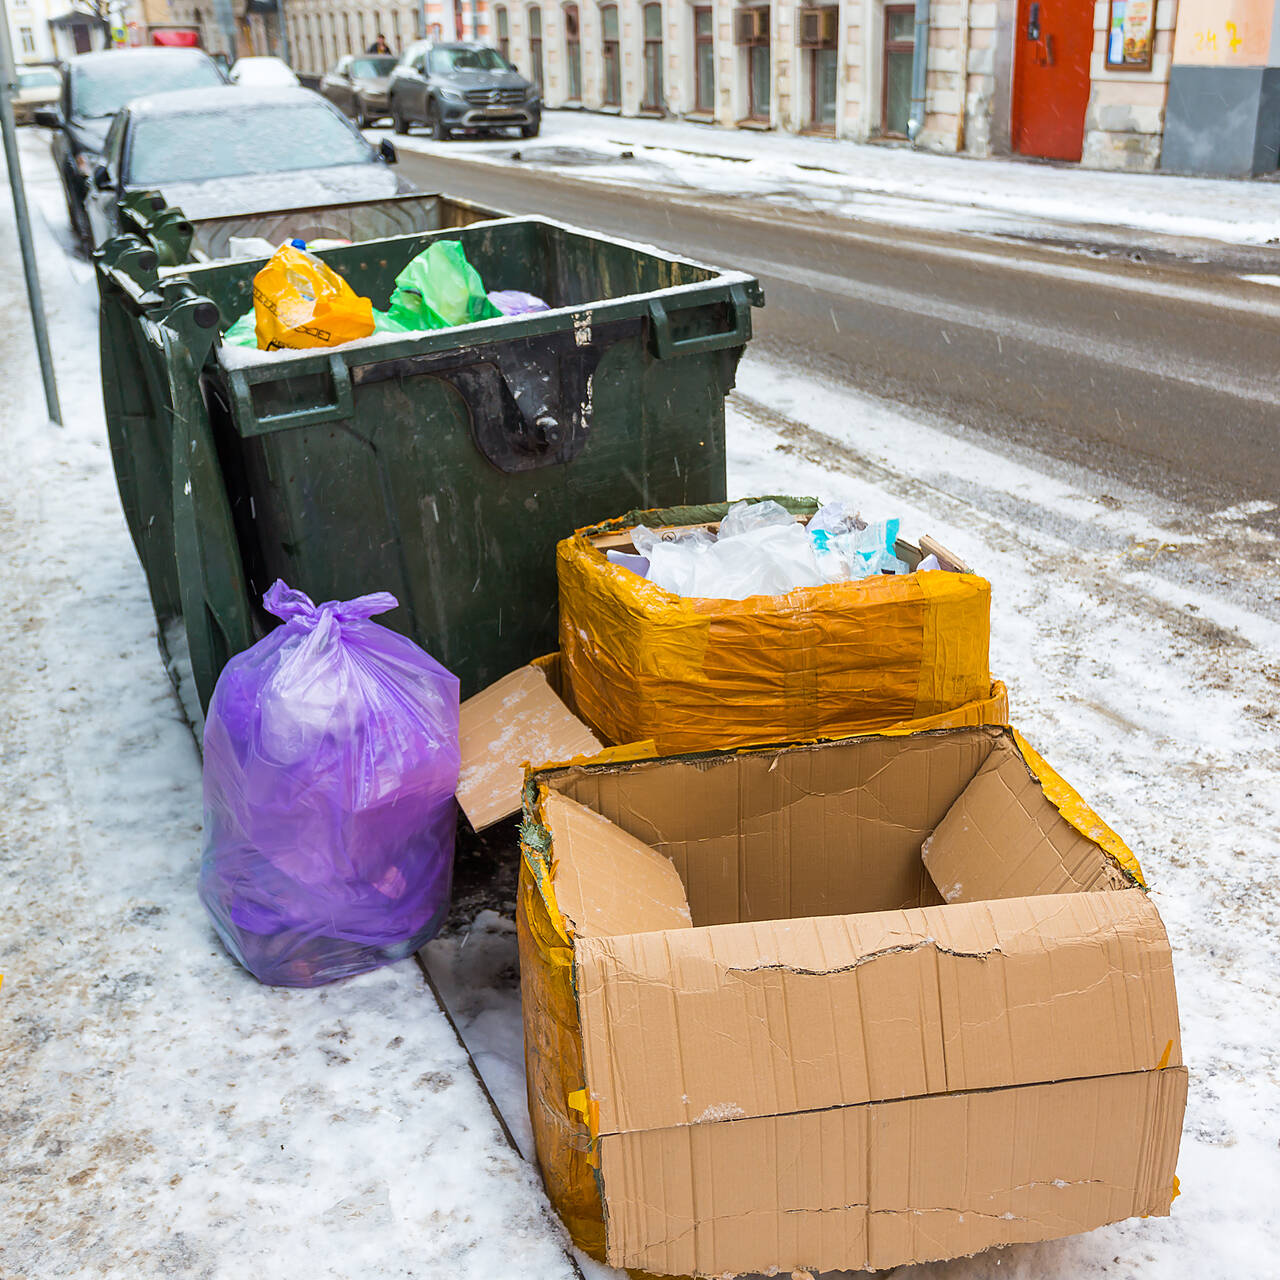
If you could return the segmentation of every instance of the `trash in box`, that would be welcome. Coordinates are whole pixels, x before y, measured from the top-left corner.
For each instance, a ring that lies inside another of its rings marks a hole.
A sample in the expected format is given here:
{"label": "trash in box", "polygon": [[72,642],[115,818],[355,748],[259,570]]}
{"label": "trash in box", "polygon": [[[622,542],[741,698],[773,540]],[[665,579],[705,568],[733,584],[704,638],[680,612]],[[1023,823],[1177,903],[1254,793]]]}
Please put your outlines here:
{"label": "trash in box", "polygon": [[1186,1090],[1169,941],[1129,849],[1011,729],[986,727],[617,764],[539,770],[526,785],[518,923],[530,1108],[546,1188],[579,1245],[613,1265],[673,1276],[885,1268],[1081,1232],[1122,1218],[1169,1213]]}
{"label": "trash in box", "polygon": [[[955,572],[875,573],[852,580],[818,581],[784,593],[736,598],[676,594],[653,580],[668,537],[702,536],[705,559],[727,546],[737,580],[764,573],[781,576],[794,567],[821,574],[816,541],[797,520],[818,514],[814,500],[785,498],[769,503],[768,523],[719,541],[712,530],[731,513],[728,505],[637,512],[581,530],[558,547],[561,656],[576,713],[604,740],[616,743],[652,738],[663,753],[841,736],[899,725],[905,728],[941,727],[924,722],[991,698],[992,684],[988,666],[990,585],[927,538],[917,547],[895,538],[892,557],[916,566],[927,551]],[[890,529],[871,528],[869,542],[852,523],[821,530],[836,573],[885,563]],[[760,535],[784,540],[770,568],[758,550],[739,557],[734,548]],[[650,560],[648,578],[609,558],[611,551]],[[739,528],[748,528],[761,500],[738,512]],[[689,584],[702,592],[719,580],[714,572]],[[789,512],[789,524],[773,524],[779,504]],[[639,528],[658,536],[636,542]]]}
{"label": "trash in box", "polygon": [[468,261],[462,245],[458,240],[435,241],[409,262],[397,277],[388,308],[388,318],[406,331],[433,330],[495,318],[503,313],[489,301],[478,272]]}
{"label": "trash in box", "polygon": [[204,740],[205,845],[199,892],[227,949],[262,982],[311,987],[409,956],[433,936],[448,909],[456,816],[454,796],[458,770],[458,680],[411,641],[370,619],[397,606],[386,592],[318,605],[277,581],[263,602],[284,623],[226,665],[218,681],[206,721]]}

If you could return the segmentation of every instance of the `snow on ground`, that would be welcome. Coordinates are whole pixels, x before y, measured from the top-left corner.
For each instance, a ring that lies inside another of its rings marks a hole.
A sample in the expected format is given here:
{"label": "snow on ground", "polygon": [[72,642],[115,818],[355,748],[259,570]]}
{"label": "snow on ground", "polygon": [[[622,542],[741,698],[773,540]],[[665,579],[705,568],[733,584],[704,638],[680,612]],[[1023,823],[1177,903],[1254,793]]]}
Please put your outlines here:
{"label": "snow on ground", "polygon": [[147,589],[121,517],[102,418],[96,356],[96,295],[87,266],[67,258],[49,231],[65,222],[45,146],[24,130],[23,143],[67,426],[62,431],[45,423],[7,190],[0,213],[3,384],[0,388],[0,593],[5,623],[0,629],[0,974],[0,1179],[6,1191],[0,1277],[228,1277],[569,1277],[574,1273],[533,1169],[509,1149],[463,1052],[413,960],[318,991],[260,987],[223,952],[195,895],[201,824],[200,762],[159,663]]}
{"label": "snow on ground", "polygon": [[1255,245],[1280,243],[1280,184],[1151,174],[1124,174],[1033,162],[930,154],[896,146],[573,111],[545,112],[541,134],[536,140],[460,138],[439,144],[418,133],[405,137],[374,130],[407,150],[500,165],[531,165],[618,185],[692,190],[722,196],[743,196],[867,219],[954,230],[1012,230],[1020,224],[1060,223],[1105,228],[1134,228],[1153,233]]}
{"label": "snow on ground", "polygon": [[[313,993],[264,990],[240,973],[218,947],[193,894],[200,806],[198,763],[161,673],[144,583],[119,516],[96,394],[90,273],[61,256],[41,224],[41,247],[69,413],[65,432],[42,425],[31,346],[20,323],[0,338],[6,369],[0,498],[7,625],[0,634],[8,686],[0,703],[0,857],[6,861],[0,953],[0,1172],[9,1193],[0,1275],[246,1275],[269,1265],[281,1275],[553,1276],[567,1273],[530,1169],[509,1154],[443,1020],[409,964]],[[1280,1175],[1280,924],[1275,879],[1280,853],[1280,642],[1276,540],[1251,524],[1259,503],[1193,518],[1072,470],[993,450],[960,428],[748,359],[729,407],[730,487],[735,494],[784,490],[855,501],[866,514],[900,514],[906,533],[930,531],[993,578],[993,670],[1008,682],[1016,724],[1136,848],[1174,944],[1191,1091],[1173,1217],[1120,1224],[1085,1236],[900,1271],[916,1280],[1227,1277],[1275,1275]],[[431,965],[522,1148],[528,1149],[512,924],[488,911],[467,931],[430,945]],[[42,214],[63,225],[51,172],[28,134],[24,142]],[[0,222],[9,270],[0,284],[11,317],[23,307],[11,226]],[[843,146],[785,138],[787,148]]]}

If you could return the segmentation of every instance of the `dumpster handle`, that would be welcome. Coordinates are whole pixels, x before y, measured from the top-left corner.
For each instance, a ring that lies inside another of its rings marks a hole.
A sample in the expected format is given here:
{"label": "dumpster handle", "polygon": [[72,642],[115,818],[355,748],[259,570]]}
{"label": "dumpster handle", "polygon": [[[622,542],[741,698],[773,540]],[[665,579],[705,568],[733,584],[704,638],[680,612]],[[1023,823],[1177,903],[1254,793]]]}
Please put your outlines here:
{"label": "dumpster handle", "polygon": [[229,376],[229,389],[234,400],[240,434],[246,437],[278,430],[318,424],[338,418],[349,418],[353,411],[353,397],[350,373],[346,363],[340,355],[330,355],[328,366],[333,388],[333,396],[330,402],[274,414],[261,414],[253,407],[252,386],[267,382],[287,379],[278,368],[257,368],[232,370]]}
{"label": "dumpster handle", "polygon": [[660,360],[675,356],[700,353],[744,345],[751,338],[751,303],[742,284],[732,284],[729,290],[729,303],[732,311],[733,325],[729,330],[681,339],[672,339],[670,320],[665,304],[658,298],[650,299],[648,306],[655,352]]}

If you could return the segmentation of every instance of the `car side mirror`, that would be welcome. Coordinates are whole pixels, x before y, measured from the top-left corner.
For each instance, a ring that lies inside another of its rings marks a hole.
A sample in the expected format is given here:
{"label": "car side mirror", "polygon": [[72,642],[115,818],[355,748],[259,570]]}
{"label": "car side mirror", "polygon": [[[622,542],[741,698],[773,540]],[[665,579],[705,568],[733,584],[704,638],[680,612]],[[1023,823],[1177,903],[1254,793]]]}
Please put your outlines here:
{"label": "car side mirror", "polygon": [[384,137],[380,142],[379,147],[379,156],[389,165],[393,165],[398,163],[398,155],[394,144],[388,139]]}
{"label": "car side mirror", "polygon": [[94,186],[99,190],[110,190],[113,184],[109,170],[105,164],[98,164],[94,170],[93,177]]}
{"label": "car side mirror", "polygon": [[60,109],[56,106],[45,106],[36,108],[34,112],[34,120],[37,125],[53,129],[58,129],[62,127],[64,122]]}

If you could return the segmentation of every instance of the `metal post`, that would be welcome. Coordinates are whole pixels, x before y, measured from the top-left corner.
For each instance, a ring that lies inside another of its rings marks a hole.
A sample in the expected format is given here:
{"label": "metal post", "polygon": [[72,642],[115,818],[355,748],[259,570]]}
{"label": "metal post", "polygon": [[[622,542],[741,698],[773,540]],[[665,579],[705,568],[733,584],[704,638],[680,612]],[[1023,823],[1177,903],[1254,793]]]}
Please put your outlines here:
{"label": "metal post", "polygon": [[926,102],[929,36],[930,0],[916,0],[915,11],[913,62],[912,71],[912,94],[908,124],[908,137],[914,146],[924,125]]}
{"label": "metal post", "polygon": [[470,5],[471,11],[472,39],[478,41],[480,37],[479,28],[479,0],[472,0]]}
{"label": "metal post", "polygon": [[11,97],[16,81],[6,0],[0,0],[0,129],[2,133],[16,224],[23,263],[33,333],[43,381],[48,416],[57,426],[63,424],[50,347],[44,307],[20,163]]}

